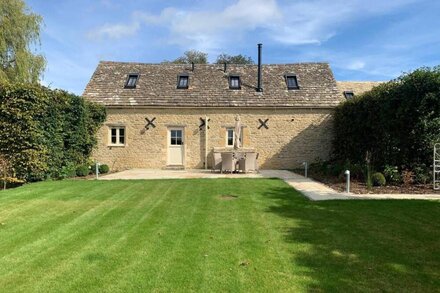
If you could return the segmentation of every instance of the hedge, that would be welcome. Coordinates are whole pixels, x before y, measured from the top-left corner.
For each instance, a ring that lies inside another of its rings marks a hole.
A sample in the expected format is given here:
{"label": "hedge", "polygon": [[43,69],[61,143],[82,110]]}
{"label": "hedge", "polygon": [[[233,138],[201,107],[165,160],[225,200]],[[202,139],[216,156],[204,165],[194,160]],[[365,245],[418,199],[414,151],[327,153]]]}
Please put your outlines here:
{"label": "hedge", "polygon": [[0,153],[6,156],[11,161],[16,177],[28,181],[42,180],[50,177],[55,178],[63,177],[67,167],[80,165],[87,163],[92,150],[96,143],[96,132],[105,120],[106,115],[104,107],[87,101],[83,98],[61,90],[53,90],[39,85],[17,84],[2,84],[0,88],[0,131],[2,135],[0,141]]}
{"label": "hedge", "polygon": [[399,168],[408,168],[412,170],[418,166],[429,166],[432,162],[433,144],[440,141],[440,67],[422,68],[403,75],[395,80],[379,85],[368,92],[338,106],[335,112],[334,120],[335,138],[333,144],[333,153],[336,160],[349,161],[353,163],[364,163],[368,151],[371,155],[371,164],[378,170],[382,170],[386,166],[399,166]]}

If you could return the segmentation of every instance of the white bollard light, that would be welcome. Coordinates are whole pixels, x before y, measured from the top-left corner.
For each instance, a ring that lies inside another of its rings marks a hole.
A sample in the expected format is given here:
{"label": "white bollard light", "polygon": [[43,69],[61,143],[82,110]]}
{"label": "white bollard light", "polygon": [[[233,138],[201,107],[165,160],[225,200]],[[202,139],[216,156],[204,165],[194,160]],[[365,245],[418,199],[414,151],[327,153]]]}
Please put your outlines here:
{"label": "white bollard light", "polygon": [[100,164],[97,162],[95,162],[95,171],[97,181],[99,178],[99,168]]}
{"label": "white bollard light", "polygon": [[348,170],[345,171],[346,179],[346,192],[349,193],[350,193],[350,171]]}
{"label": "white bollard light", "polygon": [[305,178],[309,177],[308,176],[308,163],[306,162],[301,163],[305,166]]}

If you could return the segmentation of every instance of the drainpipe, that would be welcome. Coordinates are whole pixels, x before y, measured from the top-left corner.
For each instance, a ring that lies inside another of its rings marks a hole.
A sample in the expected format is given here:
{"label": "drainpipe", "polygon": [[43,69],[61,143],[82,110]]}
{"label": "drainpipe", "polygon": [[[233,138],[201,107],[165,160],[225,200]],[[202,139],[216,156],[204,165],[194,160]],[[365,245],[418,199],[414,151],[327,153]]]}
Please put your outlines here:
{"label": "drainpipe", "polygon": [[208,169],[208,116],[205,115],[205,170]]}

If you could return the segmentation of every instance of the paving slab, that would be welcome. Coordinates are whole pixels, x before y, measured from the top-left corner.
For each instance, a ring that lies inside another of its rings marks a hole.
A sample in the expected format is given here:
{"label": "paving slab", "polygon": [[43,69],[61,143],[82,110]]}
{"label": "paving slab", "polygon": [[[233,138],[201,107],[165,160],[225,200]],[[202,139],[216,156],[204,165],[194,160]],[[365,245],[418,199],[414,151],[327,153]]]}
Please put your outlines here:
{"label": "paving slab", "polygon": [[109,180],[122,179],[126,180],[147,179],[180,179],[209,178],[213,179],[218,178],[263,178],[264,176],[260,173],[248,173],[244,174],[240,173],[226,173],[212,172],[211,170],[197,169],[174,170],[152,169],[131,169],[102,176],[101,175],[100,180]]}
{"label": "paving slab", "polygon": [[258,173],[249,173],[245,174],[239,173],[225,173],[211,172],[211,170],[196,169],[176,170],[148,169],[132,169],[102,176],[101,175],[100,180],[113,180],[122,179],[126,180],[145,179],[174,179],[207,178],[215,179],[216,178],[280,178],[311,200],[317,201],[326,200],[351,200],[380,199],[412,199],[435,200],[440,200],[440,193],[426,194],[355,194],[338,192],[327,186],[321,183],[292,172],[285,170],[262,170]]}

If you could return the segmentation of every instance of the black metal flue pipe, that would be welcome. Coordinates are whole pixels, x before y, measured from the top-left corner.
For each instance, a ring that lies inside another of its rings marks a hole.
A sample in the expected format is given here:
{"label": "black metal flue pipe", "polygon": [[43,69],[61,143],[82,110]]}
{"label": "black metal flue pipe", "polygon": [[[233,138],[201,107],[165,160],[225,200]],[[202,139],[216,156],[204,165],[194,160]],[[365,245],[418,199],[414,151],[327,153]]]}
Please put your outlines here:
{"label": "black metal flue pipe", "polygon": [[262,65],[261,61],[262,55],[262,43],[258,44],[258,69],[257,86],[257,92],[261,92],[263,91],[262,84]]}

